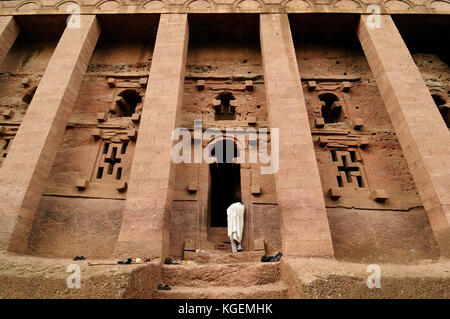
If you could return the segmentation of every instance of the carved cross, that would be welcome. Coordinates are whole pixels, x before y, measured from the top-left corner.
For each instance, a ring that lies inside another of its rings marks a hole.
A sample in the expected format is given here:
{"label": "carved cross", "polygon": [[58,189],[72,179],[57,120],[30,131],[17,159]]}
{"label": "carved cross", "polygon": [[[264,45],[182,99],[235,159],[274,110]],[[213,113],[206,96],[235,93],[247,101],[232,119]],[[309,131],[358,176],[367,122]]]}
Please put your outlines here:
{"label": "carved cross", "polygon": [[117,147],[113,147],[111,153],[106,155],[104,161],[109,164],[107,172],[110,176],[113,172],[115,163],[116,164],[121,163],[121,158],[117,158]]}
{"label": "carved cross", "polygon": [[335,157],[332,161],[337,162],[336,167],[338,171],[337,179],[339,187],[351,186],[360,187],[364,187],[363,182],[361,171],[360,163],[354,162],[351,155],[349,151],[337,151]]}

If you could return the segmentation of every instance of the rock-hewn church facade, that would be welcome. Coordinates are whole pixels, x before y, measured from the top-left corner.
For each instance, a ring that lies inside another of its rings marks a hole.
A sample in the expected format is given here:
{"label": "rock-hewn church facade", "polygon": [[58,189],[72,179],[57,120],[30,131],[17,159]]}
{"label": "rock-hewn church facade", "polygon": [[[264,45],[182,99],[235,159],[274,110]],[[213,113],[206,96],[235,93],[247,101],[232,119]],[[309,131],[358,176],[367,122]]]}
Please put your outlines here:
{"label": "rock-hewn church facade", "polygon": [[[113,269],[128,274],[122,288],[108,287],[100,292],[88,283],[73,296],[146,297],[227,297],[217,286],[245,287],[240,297],[326,297],[338,292],[345,296],[396,296],[394,292],[363,292],[363,279],[356,290],[330,290],[322,295],[313,295],[302,277],[302,268],[328,275],[346,267],[362,278],[367,264],[392,264],[390,281],[401,287],[395,278],[405,264],[413,269],[418,283],[432,268],[436,281],[421,284],[449,288],[450,278],[443,270],[450,256],[450,56],[445,50],[450,34],[450,1],[273,0],[212,1],[206,0],[87,1],[18,0],[0,2],[0,216],[1,282],[27,286],[27,280],[42,280],[42,276],[28,279],[13,270],[12,263],[39,267],[51,260],[57,265],[68,265],[68,258],[84,255],[90,260],[115,260],[127,257],[150,257],[151,263]],[[238,199],[246,206],[242,254],[228,254],[226,208]],[[174,129],[182,128],[189,138],[187,157],[193,161],[176,162],[173,158]],[[37,296],[71,297],[63,280],[54,295],[51,278],[43,282]],[[230,163],[222,163],[213,152],[218,141],[234,150]],[[83,266],[95,280],[109,283],[106,267]],[[196,267],[160,265],[166,256],[197,262]],[[259,258],[283,252],[281,263],[261,264]],[[1,291],[0,296],[33,297],[33,292]],[[156,291],[157,282],[166,280],[175,288],[169,292]],[[232,279],[237,267],[248,275]],[[277,168],[268,174],[264,169],[275,162]],[[213,128],[223,133],[220,137],[210,133]],[[431,289],[430,296],[446,297]],[[194,161],[198,150],[203,161]],[[262,160],[270,154],[272,163]],[[193,132],[200,124],[200,135]]]}

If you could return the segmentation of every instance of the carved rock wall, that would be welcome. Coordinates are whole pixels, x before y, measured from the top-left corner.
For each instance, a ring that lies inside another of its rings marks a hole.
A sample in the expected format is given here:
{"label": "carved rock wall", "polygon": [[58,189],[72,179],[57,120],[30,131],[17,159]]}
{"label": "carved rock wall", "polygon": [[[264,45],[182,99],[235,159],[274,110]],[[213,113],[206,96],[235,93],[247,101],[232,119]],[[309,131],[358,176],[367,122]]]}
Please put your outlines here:
{"label": "carved rock wall", "polygon": [[[301,34],[302,26],[296,18],[290,19],[297,57],[330,225],[336,258],[344,260],[368,262],[375,261],[406,263],[436,259],[439,253],[414,183],[375,82],[352,28],[353,19],[348,25],[334,32],[343,36],[334,41],[329,34],[316,34],[324,26],[309,24],[305,29],[310,35]],[[103,17],[104,31],[92,57],[61,144],[34,223],[29,245],[29,253],[44,256],[72,257],[78,255],[107,259],[111,254],[119,233],[127,190],[127,183],[136,138],[139,132],[139,119],[148,74],[151,66],[154,35],[126,38],[126,30],[115,33],[111,23],[115,19]],[[265,128],[269,127],[265,97],[265,87],[259,43],[257,15],[230,18],[226,15],[206,17],[190,16],[191,28],[180,126],[192,129],[194,119],[202,119],[203,128]],[[56,39],[42,39],[27,31],[18,37],[0,70],[0,126],[4,128],[0,136],[1,160],[5,157],[29,103],[57,43]],[[182,257],[185,240],[193,240],[197,248],[208,248],[227,240],[223,229],[210,228],[210,169],[208,165],[177,164],[171,225],[170,253]],[[260,175],[260,163],[240,165],[241,195],[247,207],[243,249],[253,250],[259,240],[266,240],[266,253],[274,253],[280,249],[279,219],[273,175]],[[439,108],[449,108],[450,68],[432,51],[412,54]],[[217,113],[223,111],[224,103],[221,97],[224,93],[232,95],[233,119],[217,120]],[[145,30],[156,31],[156,21]],[[247,141],[243,147],[247,155],[250,148]],[[132,34],[140,28],[135,22]],[[251,3],[241,3],[243,9]],[[329,101],[331,95],[338,99]]]}
{"label": "carved rock wall", "polygon": [[[202,120],[203,130],[214,127],[220,129],[224,134],[227,128],[253,129],[268,128],[268,123],[261,55],[258,34],[258,21],[251,16],[248,20],[244,17],[228,18],[222,15],[215,19],[193,16],[190,21],[191,27],[190,42],[187,61],[181,127],[193,129],[194,120]],[[171,253],[176,256],[181,256],[183,251],[183,241],[188,240],[196,241],[196,249],[208,248],[230,240],[226,236],[226,228],[211,227],[211,179],[209,164],[181,164],[177,166],[171,229]],[[275,253],[281,248],[279,228],[279,221],[274,181],[273,175],[260,175],[260,163],[248,163],[249,144],[247,139],[242,147],[248,162],[240,165],[240,190],[243,202],[246,206],[243,246],[247,251],[255,248],[255,242],[265,240],[267,253]],[[223,104],[222,94],[231,97],[231,103],[234,107],[234,118],[219,120],[216,115],[222,111],[223,106],[214,103]],[[194,181],[198,189],[194,193],[188,191]],[[259,189],[259,194],[251,194],[255,187]],[[203,141],[203,147],[208,146],[208,141]],[[202,88],[198,87],[198,81],[202,81]],[[249,80],[252,87],[247,86]]]}
{"label": "carved rock wall", "polygon": [[1,67],[0,78],[0,119],[0,126],[5,130],[0,135],[0,167],[5,157],[29,105],[50,58],[56,46],[57,42],[52,40],[42,41],[38,39],[33,39],[25,35],[20,35],[14,44]]}
{"label": "carved rock wall", "polygon": [[[302,32],[295,16],[291,20],[297,57],[315,148],[328,215],[336,258],[344,260],[363,262],[384,262],[389,260],[401,263],[413,263],[418,260],[438,258],[439,252],[426,214],[397,138],[369,67],[357,40],[345,34],[328,44],[315,37],[314,31],[309,35]],[[443,68],[427,69],[431,78],[439,78],[445,83],[446,77],[442,76]],[[349,22],[341,25],[351,27],[351,19],[345,19]]]}
{"label": "carved rock wall", "polygon": [[115,41],[103,33],[92,57],[61,144],[36,217],[29,245],[29,252],[37,255],[67,257],[82,255],[92,258],[107,258],[111,256],[120,230],[129,175],[139,123],[146,82],[151,64],[153,45],[145,40]]}

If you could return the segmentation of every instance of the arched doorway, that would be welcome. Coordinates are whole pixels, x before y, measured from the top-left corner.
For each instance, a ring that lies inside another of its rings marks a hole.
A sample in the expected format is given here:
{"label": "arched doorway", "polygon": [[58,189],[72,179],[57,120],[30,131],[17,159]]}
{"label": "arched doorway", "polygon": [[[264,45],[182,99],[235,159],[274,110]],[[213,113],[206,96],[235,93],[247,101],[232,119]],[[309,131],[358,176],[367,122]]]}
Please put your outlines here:
{"label": "arched doorway", "polygon": [[210,157],[216,157],[216,162],[209,165],[211,180],[209,202],[209,227],[227,227],[227,215],[226,210],[231,204],[241,199],[241,189],[240,168],[239,164],[234,163],[234,158],[239,157],[240,151],[234,141],[226,139],[214,143],[210,151]]}

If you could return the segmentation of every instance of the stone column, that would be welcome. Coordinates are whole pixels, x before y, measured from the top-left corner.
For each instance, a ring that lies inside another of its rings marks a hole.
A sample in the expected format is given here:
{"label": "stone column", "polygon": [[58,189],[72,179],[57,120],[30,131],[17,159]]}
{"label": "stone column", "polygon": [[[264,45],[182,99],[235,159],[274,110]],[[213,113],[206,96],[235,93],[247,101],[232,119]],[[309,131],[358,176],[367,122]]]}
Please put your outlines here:
{"label": "stone column", "polygon": [[173,143],[171,139],[172,131],[178,126],[183,93],[184,76],[188,41],[188,23],[186,14],[161,14],[150,73],[145,96],[138,137],[133,159],[125,208],[121,229],[116,247],[115,255],[124,257],[133,256],[142,256],[163,257],[168,253],[170,217],[173,195],[173,187],[175,175],[175,168],[171,158],[171,150]]}
{"label": "stone column", "polygon": [[0,16],[0,66],[10,49],[19,34],[20,30],[15,21],[13,16]]}
{"label": "stone column", "polygon": [[368,16],[361,16],[358,32],[358,36],[370,67],[398,138],[417,187],[436,239],[440,247],[442,256],[450,257],[450,172],[449,168],[450,158],[450,134],[434,102],[424,81],[390,15],[380,15],[380,28],[372,27]]}
{"label": "stone column", "polygon": [[260,14],[260,36],[268,112],[271,129],[279,128],[279,169],[275,176],[278,206],[280,213],[280,219],[283,253],[290,255],[303,256],[333,256],[333,250],[326,209],[315,154],[299,72],[287,14]]}
{"label": "stone column", "polygon": [[0,248],[23,253],[26,249],[29,235],[44,186],[49,175],[68,120],[92,53],[96,44],[100,31],[96,18],[93,14],[92,16],[81,16],[81,28],[66,28],[51,58],[21,125],[16,135],[3,165],[0,170]]}

